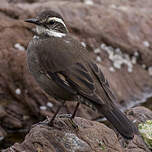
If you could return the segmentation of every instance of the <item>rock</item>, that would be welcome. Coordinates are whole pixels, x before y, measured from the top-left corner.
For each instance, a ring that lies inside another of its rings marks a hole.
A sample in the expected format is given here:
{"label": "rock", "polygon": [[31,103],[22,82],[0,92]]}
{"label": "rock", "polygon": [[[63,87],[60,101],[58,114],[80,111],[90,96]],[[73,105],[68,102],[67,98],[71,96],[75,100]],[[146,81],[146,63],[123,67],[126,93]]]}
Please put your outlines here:
{"label": "rock", "polygon": [[139,124],[138,129],[139,127],[139,131],[143,138],[145,142],[151,150],[152,148],[152,120],[148,120],[144,123]]}
{"label": "rock", "polygon": [[0,126],[0,141],[2,141],[7,135],[6,131]]}
{"label": "rock", "polygon": [[[58,115],[57,119],[56,117],[54,124],[54,127],[50,127],[46,125],[42,125],[40,124],[33,127],[27,135],[22,143],[15,143],[14,145],[7,149],[2,152],[10,152],[11,150],[18,151],[22,151],[24,150],[29,152],[36,151],[43,151],[47,152],[47,151],[51,150],[51,152],[59,150],[62,151],[69,152],[73,151],[92,152],[112,152],[116,151],[125,152],[150,152],[150,151],[139,134],[138,133],[134,136],[133,140],[124,140],[119,134],[118,137],[117,137],[114,131],[103,124],[98,122],[92,121],[87,120],[79,117],[76,117],[73,122],[75,123],[72,123],[69,119],[64,116],[66,115]],[[149,115],[149,113],[152,117],[152,112],[147,109],[143,107],[136,107],[127,112],[131,120],[138,120],[135,122],[140,122],[140,118],[136,118],[136,114],[134,118],[134,114],[130,111],[139,112],[139,108],[143,113],[143,119],[147,120],[150,117],[144,117],[144,115]]]}
{"label": "rock", "polygon": [[[139,124],[146,122],[148,120],[152,120],[152,111],[151,111],[148,109],[144,107],[140,106],[138,107],[132,108],[127,111],[127,113],[130,119],[135,123],[138,128]],[[148,149],[147,145],[146,145],[141,137],[142,136],[137,135],[139,136],[136,135],[134,139],[128,144],[126,148],[125,147],[126,152],[150,152],[150,149]],[[122,140],[119,141],[122,142]]]}
{"label": "rock", "polygon": [[138,124],[146,122],[146,120],[152,120],[152,111],[144,107],[140,106],[138,107],[132,108],[127,111],[127,114],[131,120],[133,120],[138,126]]}
{"label": "rock", "polygon": [[113,130],[110,129],[104,125],[100,123],[87,120],[78,117],[74,119],[74,123],[78,125],[78,129],[77,127],[75,128],[69,119],[65,118],[60,118],[56,119],[55,123],[55,127],[49,127],[45,125],[37,125],[36,127],[32,128],[28,135],[26,136],[24,141],[20,144],[17,143],[12,146],[6,150],[4,151],[6,152],[10,152],[11,150],[18,151],[26,151],[30,152],[35,151],[43,151],[47,152],[49,151],[53,152],[60,151],[69,152],[73,151],[86,152],[100,152],[104,151],[113,152],[115,151],[122,152],[122,149],[115,134]]}

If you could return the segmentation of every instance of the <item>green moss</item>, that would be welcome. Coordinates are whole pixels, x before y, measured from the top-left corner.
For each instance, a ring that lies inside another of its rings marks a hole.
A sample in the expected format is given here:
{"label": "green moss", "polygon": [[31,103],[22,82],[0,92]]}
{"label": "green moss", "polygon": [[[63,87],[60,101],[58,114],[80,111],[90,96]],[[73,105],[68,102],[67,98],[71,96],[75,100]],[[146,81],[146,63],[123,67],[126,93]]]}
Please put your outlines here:
{"label": "green moss", "polygon": [[138,127],[139,131],[143,138],[145,142],[151,150],[152,148],[152,120],[148,120],[144,123],[142,123],[138,125]]}

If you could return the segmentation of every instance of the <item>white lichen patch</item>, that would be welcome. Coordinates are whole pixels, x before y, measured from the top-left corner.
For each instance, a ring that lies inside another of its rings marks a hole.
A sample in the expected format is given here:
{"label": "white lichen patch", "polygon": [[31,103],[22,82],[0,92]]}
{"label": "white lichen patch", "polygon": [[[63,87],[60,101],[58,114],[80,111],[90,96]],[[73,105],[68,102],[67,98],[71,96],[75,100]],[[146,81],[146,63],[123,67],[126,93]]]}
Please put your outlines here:
{"label": "white lichen patch", "polygon": [[0,136],[0,141],[1,141],[5,138],[3,136]]}
{"label": "white lichen patch", "polygon": [[142,68],[144,68],[145,70],[146,66],[145,64],[144,64],[142,64]]}
{"label": "white lichen patch", "polygon": [[114,4],[112,4],[111,3],[110,8],[116,9],[118,7]]}
{"label": "white lichen patch", "polygon": [[99,46],[103,49],[107,48],[105,47],[107,46],[103,43]]}
{"label": "white lichen patch", "polygon": [[18,87],[15,91],[16,94],[19,95],[21,94],[21,89],[19,88]]}
{"label": "white lichen patch", "polygon": [[148,120],[144,123],[142,123],[138,125],[139,132],[140,132],[146,144],[147,144],[150,149],[152,149],[152,120]]}
{"label": "white lichen patch", "polygon": [[51,108],[53,107],[53,104],[51,102],[47,102],[47,106]]}
{"label": "white lichen patch", "polygon": [[40,110],[46,110],[48,108],[45,106],[40,106]]}
{"label": "white lichen patch", "polygon": [[118,6],[117,9],[118,9],[125,12],[126,11],[128,11],[128,7],[124,6]]}
{"label": "white lichen patch", "polygon": [[81,42],[81,45],[84,47],[86,47],[86,43],[85,42]]}
{"label": "white lichen patch", "polygon": [[110,67],[109,70],[111,72],[115,72],[115,68],[114,67]]}
{"label": "white lichen patch", "polygon": [[93,5],[94,4],[93,0],[84,0],[84,3],[88,5]]}
{"label": "white lichen patch", "polygon": [[14,46],[14,48],[18,49],[20,51],[25,51],[25,49],[20,43],[16,43]]}
{"label": "white lichen patch", "polygon": [[100,54],[101,51],[100,48],[96,48],[94,51],[95,54]]}
{"label": "white lichen patch", "polygon": [[66,42],[67,44],[71,42],[67,40],[65,40],[65,44]]}
{"label": "white lichen patch", "polygon": [[89,149],[89,145],[85,142],[79,138],[74,134],[70,133],[65,133],[65,135],[62,140],[63,140],[63,144],[64,143],[66,148],[67,148],[69,152],[84,151],[90,150]]}
{"label": "white lichen patch", "polygon": [[150,47],[150,43],[147,41],[143,41],[143,45],[146,47]]}
{"label": "white lichen patch", "polygon": [[[109,60],[111,60],[114,68],[117,69],[121,69],[122,67],[122,65],[126,65],[128,69],[128,72],[132,72],[133,70],[133,65],[136,64],[137,60],[137,57],[138,55],[130,57],[128,54],[122,52],[120,48],[118,48],[114,49],[114,48],[110,46],[106,46],[103,42],[103,45],[102,43],[100,47],[102,47],[100,48],[107,52],[108,56],[109,56]],[[112,73],[114,70],[112,68],[110,69],[109,69]]]}
{"label": "white lichen patch", "polygon": [[139,56],[139,52],[137,51],[135,51],[134,54],[134,56],[138,57]]}
{"label": "white lichen patch", "polygon": [[151,77],[152,75],[152,66],[148,67],[148,72]]}
{"label": "white lichen patch", "polygon": [[129,73],[133,72],[133,68],[131,67],[129,67],[128,70],[128,72],[131,72]]}
{"label": "white lichen patch", "polygon": [[102,61],[100,56],[97,56],[96,59],[96,61],[100,63]]}
{"label": "white lichen patch", "polygon": [[131,59],[132,64],[136,64],[137,63],[137,59],[134,55]]}

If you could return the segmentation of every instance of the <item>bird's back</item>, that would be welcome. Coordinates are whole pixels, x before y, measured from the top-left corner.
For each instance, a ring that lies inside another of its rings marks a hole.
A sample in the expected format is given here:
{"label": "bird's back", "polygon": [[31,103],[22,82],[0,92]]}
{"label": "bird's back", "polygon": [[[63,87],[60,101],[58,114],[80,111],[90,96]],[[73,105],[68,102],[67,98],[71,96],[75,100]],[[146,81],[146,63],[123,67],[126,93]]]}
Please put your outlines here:
{"label": "bird's back", "polygon": [[[77,62],[78,62],[84,58],[88,52],[81,44],[80,42],[68,35],[62,38],[55,37],[43,38],[36,40],[32,40],[34,41],[38,41],[38,43],[31,43],[33,44],[31,46],[33,51],[34,49],[40,61],[49,61],[48,68],[53,72],[54,72],[66,69],[69,66]],[[45,59],[48,58],[50,59]]]}

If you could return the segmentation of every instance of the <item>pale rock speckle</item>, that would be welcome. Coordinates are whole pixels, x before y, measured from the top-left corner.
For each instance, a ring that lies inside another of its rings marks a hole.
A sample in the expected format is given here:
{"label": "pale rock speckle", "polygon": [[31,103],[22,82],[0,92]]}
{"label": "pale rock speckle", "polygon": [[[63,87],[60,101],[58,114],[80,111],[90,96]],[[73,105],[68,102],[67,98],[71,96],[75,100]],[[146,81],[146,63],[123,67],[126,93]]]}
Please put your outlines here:
{"label": "pale rock speckle", "polygon": [[16,43],[14,46],[14,48],[18,49],[20,51],[25,51],[25,49],[20,43]]}
{"label": "pale rock speckle", "polygon": [[94,4],[93,0],[84,0],[84,3],[87,5],[93,5]]}
{"label": "pale rock speckle", "polygon": [[121,6],[117,7],[118,9],[125,12],[126,10],[127,12],[129,8],[125,6]]}
{"label": "pale rock speckle", "polygon": [[45,106],[40,106],[40,110],[46,110],[48,108]]}
{"label": "pale rock speckle", "polygon": [[69,152],[71,152],[82,151],[80,152],[88,150],[89,152],[89,145],[85,142],[79,138],[74,134],[70,133],[65,133],[65,135],[62,139],[62,141],[65,145],[66,143],[66,148],[67,148]]}
{"label": "pale rock speckle", "polygon": [[114,4],[112,4],[111,3],[110,8],[116,9],[118,7]]}
{"label": "pale rock speckle", "polygon": [[0,141],[1,141],[5,138],[3,136],[0,136]]}
{"label": "pale rock speckle", "polygon": [[116,48],[115,50],[117,54],[118,52],[120,55],[121,51],[120,48]]}
{"label": "pale rock speckle", "polygon": [[81,42],[81,44],[83,47],[87,47],[86,46],[85,42]]}
{"label": "pale rock speckle", "polygon": [[115,72],[115,68],[114,67],[110,67],[109,70],[111,72]]}
{"label": "pale rock speckle", "polygon": [[96,48],[94,51],[95,54],[98,54],[102,51],[98,48]]}
{"label": "pale rock speckle", "polygon": [[97,56],[96,59],[97,62],[101,62],[101,57],[99,56]]}
{"label": "pale rock speckle", "polygon": [[16,94],[19,95],[21,94],[21,89],[19,88],[18,87],[15,91]]}
{"label": "pale rock speckle", "polygon": [[115,68],[120,69],[121,69],[122,61],[123,60],[118,60],[114,62],[113,65]]}
{"label": "pale rock speckle", "polygon": [[136,64],[137,63],[137,59],[134,55],[131,59],[132,64]]}
{"label": "pale rock speckle", "polygon": [[152,66],[148,67],[148,72],[151,77],[152,75]]}
{"label": "pale rock speckle", "polygon": [[138,57],[139,56],[139,52],[137,51],[135,51],[134,54],[134,56]]}
{"label": "pale rock speckle", "polygon": [[53,104],[51,102],[47,102],[47,106],[51,108],[53,107]]}
{"label": "pale rock speckle", "polygon": [[67,40],[66,40],[65,41],[67,44],[71,42]]}
{"label": "pale rock speckle", "polygon": [[130,74],[133,70],[133,68],[131,67],[130,68],[129,66],[128,71]]}
{"label": "pale rock speckle", "polygon": [[105,49],[106,45],[103,43],[99,46],[103,49]]}
{"label": "pale rock speckle", "polygon": [[140,41],[140,37],[137,35],[133,34],[133,32],[129,31],[127,33],[128,38],[134,41]]}
{"label": "pale rock speckle", "polygon": [[146,47],[150,47],[150,43],[147,41],[143,41],[143,45]]}
{"label": "pale rock speckle", "polygon": [[142,68],[144,68],[145,70],[146,66],[145,64],[144,64],[142,64]]}

